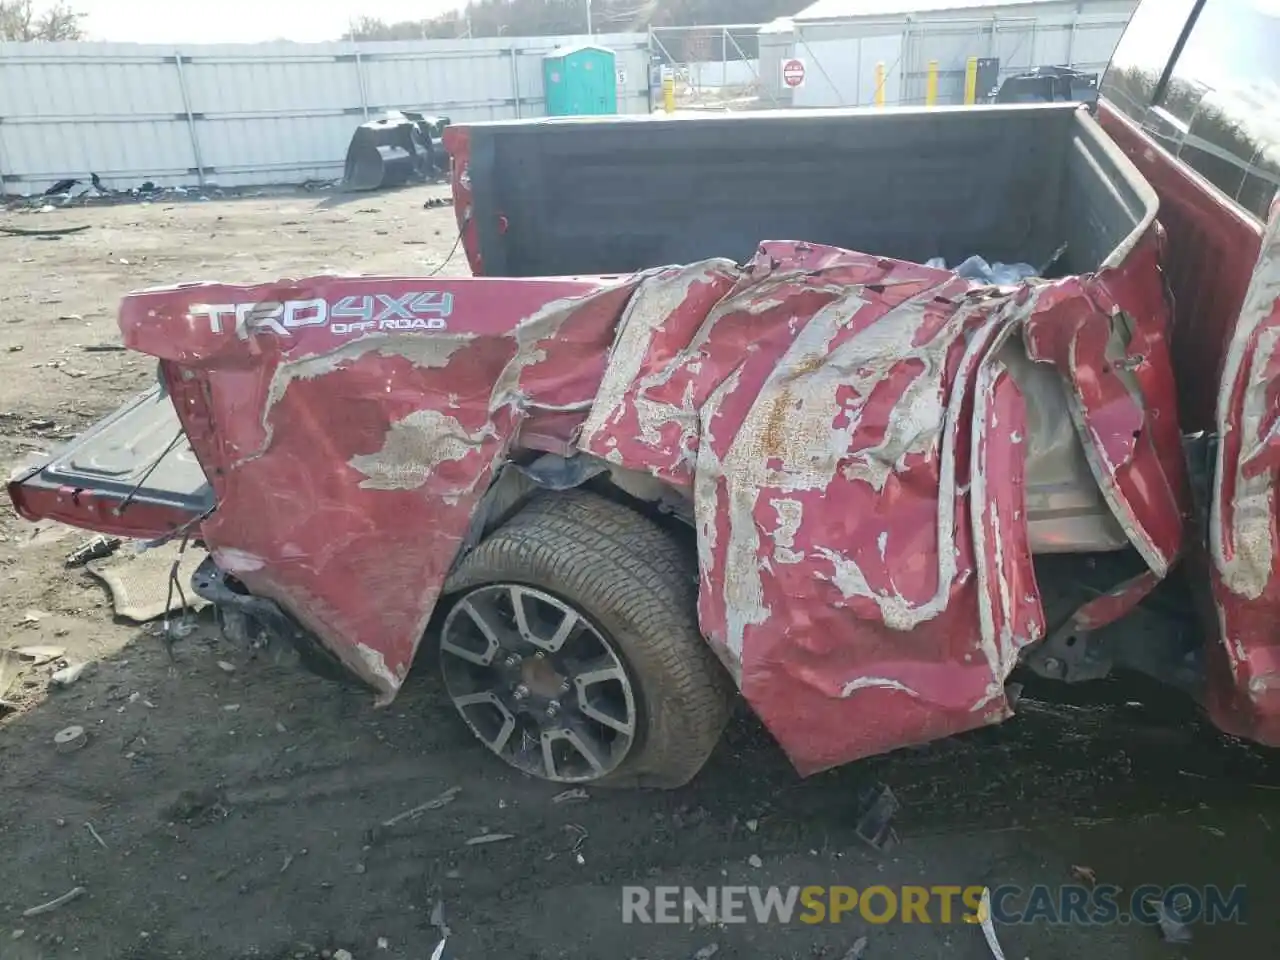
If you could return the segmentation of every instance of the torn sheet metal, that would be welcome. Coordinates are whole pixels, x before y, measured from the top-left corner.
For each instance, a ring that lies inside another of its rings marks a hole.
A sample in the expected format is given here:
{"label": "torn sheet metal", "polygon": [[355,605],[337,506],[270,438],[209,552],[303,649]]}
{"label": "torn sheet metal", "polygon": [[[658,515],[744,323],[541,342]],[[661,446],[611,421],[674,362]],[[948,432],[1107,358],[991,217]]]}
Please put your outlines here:
{"label": "torn sheet metal", "polygon": [[[612,365],[583,436],[582,449],[692,488],[699,533],[701,629],[737,678],[743,693],[803,772],[1001,720],[1010,713],[1002,687],[1022,648],[1044,636],[1046,630],[1028,547],[1023,478],[1026,425],[1021,393],[997,357],[1006,338],[1019,335],[1038,346],[1037,360],[1056,365],[1073,389],[1078,428],[1127,532],[1161,577],[1180,549],[1182,478],[1173,394],[1155,389],[1149,397],[1106,371],[1167,366],[1165,305],[1157,283],[1146,285],[1123,272],[1028,285],[1008,294],[977,289],[946,271],[806,244],[768,243],[709,312],[704,304],[729,283],[721,263],[669,272],[642,282],[631,304],[661,303],[668,320],[659,326],[636,308],[618,334],[624,359]],[[1158,416],[1174,424],[1171,456],[1156,447],[1170,435],[1149,425]],[[1144,251],[1134,269],[1155,271],[1155,260]],[[634,353],[642,342],[653,346],[641,360]],[[1121,445],[1114,423],[1129,428]],[[1119,326],[1127,343],[1113,344]]]}
{"label": "torn sheet metal", "polygon": [[636,475],[650,475],[691,503],[698,536],[701,628],[749,700],[803,773],[1008,717],[1003,684],[1023,648],[1046,633],[1028,542],[1024,474],[1027,424],[1023,396],[999,355],[1008,338],[1023,337],[1039,362],[1055,365],[1071,387],[1078,430],[1116,515],[1158,579],[1180,550],[1183,478],[1163,335],[1167,316],[1152,250],[1096,277],[977,289],[948,271],[815,245],[771,241],[744,267],[720,259],[623,278],[536,280],[313,279],[260,287],[195,286],[144,292],[125,301],[121,324],[129,346],[166,359],[167,383],[220,505],[203,530],[218,565],[290,612],[387,701],[397,692],[494,469],[514,452],[583,450]]}
{"label": "torn sheet metal", "polygon": [[1233,733],[1272,744],[1280,744],[1280,565],[1277,561],[1276,477],[1280,464],[1280,204],[1275,205],[1262,241],[1260,254],[1226,355],[1217,408],[1218,452],[1211,512],[1209,544],[1214,597],[1218,608],[1220,635],[1208,663],[1209,710],[1216,724]]}

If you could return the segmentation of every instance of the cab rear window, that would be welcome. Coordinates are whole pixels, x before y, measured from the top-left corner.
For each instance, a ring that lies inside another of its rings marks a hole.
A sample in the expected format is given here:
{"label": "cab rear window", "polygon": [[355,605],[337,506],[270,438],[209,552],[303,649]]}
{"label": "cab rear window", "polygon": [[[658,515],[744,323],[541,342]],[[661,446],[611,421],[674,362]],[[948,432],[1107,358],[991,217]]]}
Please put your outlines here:
{"label": "cab rear window", "polygon": [[[1143,125],[1153,137],[1256,219],[1264,220],[1280,184],[1280,0],[1204,0],[1196,14],[1196,3],[1149,0],[1141,4],[1113,59],[1102,90],[1115,106]],[[1190,30],[1182,35],[1194,15]]]}

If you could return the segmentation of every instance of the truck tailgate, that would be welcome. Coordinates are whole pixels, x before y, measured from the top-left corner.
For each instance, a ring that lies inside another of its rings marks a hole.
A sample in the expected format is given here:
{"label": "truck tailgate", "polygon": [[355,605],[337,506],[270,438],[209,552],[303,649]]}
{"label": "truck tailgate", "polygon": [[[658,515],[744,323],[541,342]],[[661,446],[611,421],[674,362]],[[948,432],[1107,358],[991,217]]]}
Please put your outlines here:
{"label": "truck tailgate", "polygon": [[9,483],[9,494],[18,512],[29,520],[53,519],[90,530],[121,536],[155,538],[173,531],[207,511],[213,504],[212,491],[182,432],[172,401],[159,384],[126,404],[54,453],[46,463],[20,471]]}

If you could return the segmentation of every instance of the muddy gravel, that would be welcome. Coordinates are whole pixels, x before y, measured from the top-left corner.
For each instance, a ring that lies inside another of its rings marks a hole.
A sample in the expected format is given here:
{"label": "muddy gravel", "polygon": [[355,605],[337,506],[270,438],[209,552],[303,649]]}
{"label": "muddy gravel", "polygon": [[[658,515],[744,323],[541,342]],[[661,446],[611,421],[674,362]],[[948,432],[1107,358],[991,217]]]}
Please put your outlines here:
{"label": "muddy gravel", "polygon": [[[855,915],[837,924],[623,924],[622,885],[1060,885],[1087,876],[1131,890],[1141,884],[1247,885],[1247,924],[1196,925],[1189,946],[1164,943],[1157,929],[1136,924],[1004,926],[997,933],[1010,960],[1275,956],[1280,949],[1280,766],[1274,753],[1215,734],[1191,708],[1139,685],[1111,682],[1072,692],[1072,703],[1048,703],[1040,690],[1007,725],[800,780],[750,714],[741,709],[707,769],[688,788],[668,793],[586,791],[585,799],[510,771],[484,751],[444,702],[428,648],[401,698],[379,711],[366,693],[313,678],[284,650],[235,647],[206,619],[170,647],[158,632],[116,621],[101,584],[62,561],[88,534],[19,520],[5,500],[0,507],[0,648],[51,645],[96,666],[64,690],[45,691],[52,664],[32,669],[5,696],[15,709],[0,710],[0,958],[130,960],[351,957],[426,960],[447,924],[455,958],[846,958],[864,936],[863,958],[990,958],[980,928],[959,922],[874,925]],[[128,289],[183,280],[251,281],[322,272],[465,275],[450,209],[422,209],[439,187],[364,197],[299,194],[0,215],[20,227],[91,225],[59,240],[0,238],[0,462],[8,469],[51,450],[153,380],[154,362],[116,349],[115,304]],[[857,838],[857,797],[872,784],[887,783],[900,802],[897,847],[882,853]],[[71,725],[83,728],[84,744],[59,749],[54,736]],[[79,888],[84,892],[33,917],[22,914]]]}

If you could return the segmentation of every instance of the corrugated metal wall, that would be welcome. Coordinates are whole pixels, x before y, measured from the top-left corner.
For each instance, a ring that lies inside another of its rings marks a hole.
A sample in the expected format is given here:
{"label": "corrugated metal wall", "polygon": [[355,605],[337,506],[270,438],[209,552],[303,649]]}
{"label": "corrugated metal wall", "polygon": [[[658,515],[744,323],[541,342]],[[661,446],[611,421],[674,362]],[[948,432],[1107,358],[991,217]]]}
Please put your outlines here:
{"label": "corrugated metal wall", "polygon": [[[1137,0],[1065,0],[1061,2],[920,13],[905,17],[851,18],[839,21],[779,21],[763,28],[760,35],[761,73],[765,97],[785,105],[791,102],[792,92],[781,85],[781,63],[792,56],[809,61],[809,75],[838,74],[843,63],[856,61],[863,53],[864,42],[891,35],[901,37],[901,57],[885,66],[899,89],[898,104],[924,104],[929,60],[939,62],[939,104],[963,103],[965,64],[969,57],[999,57],[1001,78],[1036,66],[1069,65],[1090,72],[1102,73],[1131,15]],[[870,106],[873,85],[862,84],[861,95],[841,88],[815,103],[812,95],[804,98],[806,106]]]}
{"label": "corrugated metal wall", "polygon": [[[376,43],[214,45],[173,47],[106,43],[0,44],[0,173],[6,193],[34,193],[65,177],[82,179],[96,171],[108,185],[126,189],[148,179],[163,184],[260,185],[339,177],[352,130],[365,119],[399,107],[448,116],[457,121],[542,116],[544,111],[542,56],[557,46],[587,40],[568,36]],[[644,34],[617,34],[591,38],[618,53],[620,112],[643,113],[650,109],[648,37]]]}

